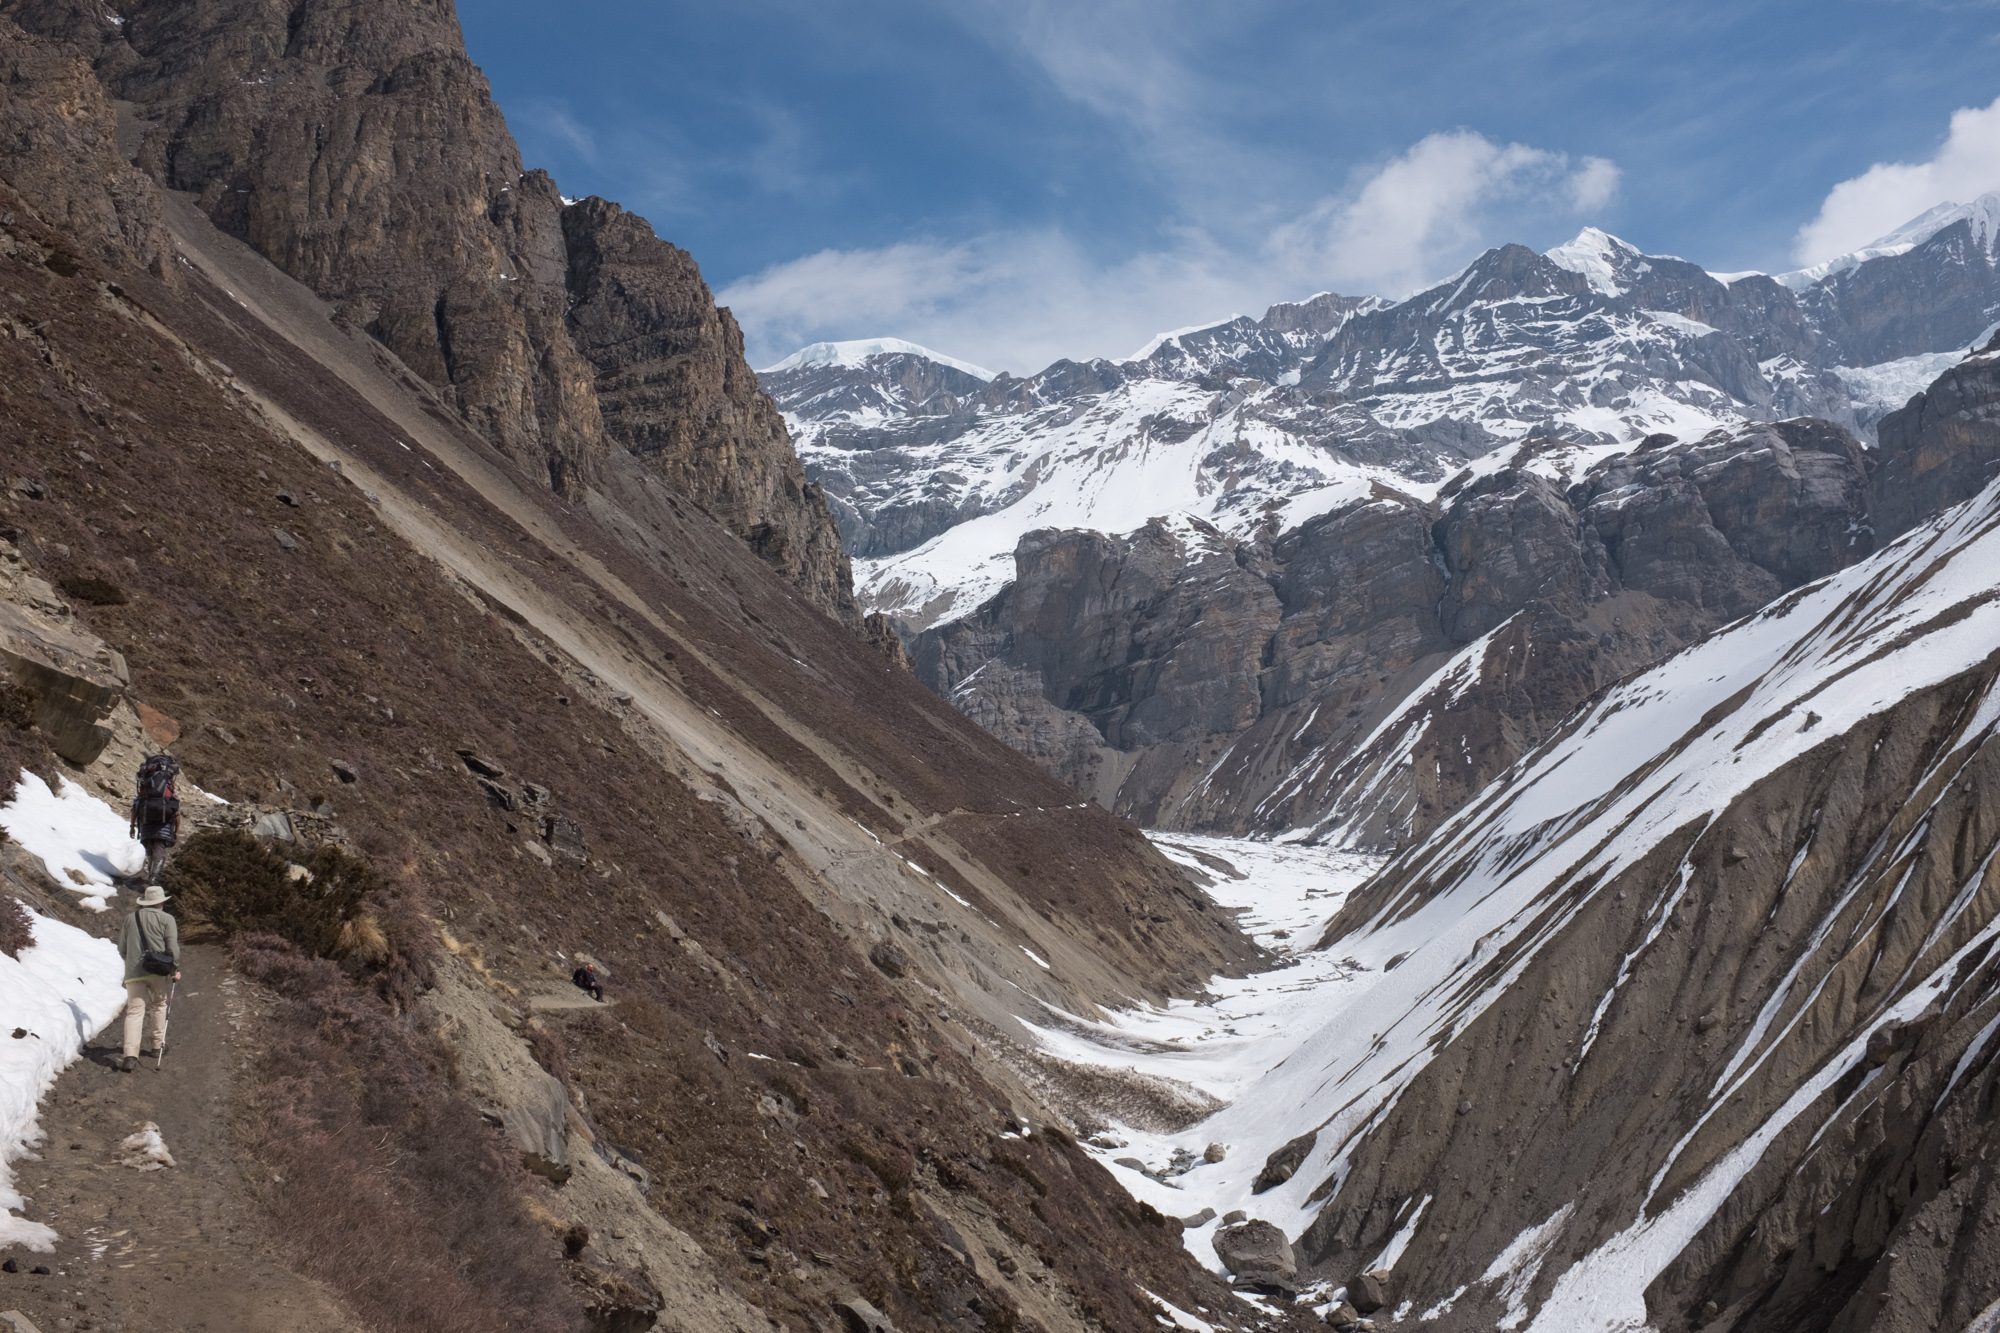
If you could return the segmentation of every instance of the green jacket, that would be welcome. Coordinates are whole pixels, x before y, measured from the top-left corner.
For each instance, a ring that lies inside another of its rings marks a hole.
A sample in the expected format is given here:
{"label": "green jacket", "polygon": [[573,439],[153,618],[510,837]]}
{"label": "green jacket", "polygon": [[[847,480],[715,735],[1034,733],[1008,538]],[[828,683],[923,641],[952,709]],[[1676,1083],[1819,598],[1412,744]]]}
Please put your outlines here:
{"label": "green jacket", "polygon": [[155,975],[145,971],[140,962],[143,953],[151,949],[170,953],[178,970],[181,954],[177,923],[173,917],[159,907],[137,908],[125,921],[121,942],[126,981],[151,977]]}

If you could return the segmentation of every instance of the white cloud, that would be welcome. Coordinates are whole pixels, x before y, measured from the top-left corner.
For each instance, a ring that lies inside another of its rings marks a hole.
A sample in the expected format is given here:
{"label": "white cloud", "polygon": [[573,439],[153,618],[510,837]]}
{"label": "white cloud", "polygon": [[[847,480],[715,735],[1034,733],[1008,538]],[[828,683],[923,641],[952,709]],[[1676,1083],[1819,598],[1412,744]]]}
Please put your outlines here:
{"label": "white cloud", "polygon": [[1014,373],[1031,373],[1059,357],[1123,356],[1163,329],[1237,313],[1259,315],[1269,303],[1326,289],[1399,295],[1446,276],[1484,244],[1602,209],[1616,190],[1618,169],[1604,158],[1581,159],[1460,130],[1431,135],[1283,225],[1246,244],[1223,244],[1205,229],[1183,228],[1154,248],[1111,261],[1095,258],[1066,234],[1051,230],[995,232],[964,242],[907,242],[874,249],[825,251],[777,265],[731,285],[719,295],[745,326],[755,363],[764,364],[818,338],[897,336]]}
{"label": "white cloud", "polygon": [[1798,231],[1793,255],[1800,265],[1814,264],[1859,249],[1943,201],[1963,202],[2000,187],[2000,98],[1984,108],[1964,108],[1953,114],[1944,142],[1929,160],[1920,162],[1877,163],[1860,175],[1835,185],[1822,204],[1816,217]]}
{"label": "white cloud", "polygon": [[1566,155],[1519,144],[1500,144],[1468,129],[1431,134],[1366,177],[1355,191],[1323,202],[1304,218],[1277,231],[1272,246],[1294,272],[1324,274],[1323,280],[1361,290],[1397,295],[1435,280],[1504,223],[1526,224],[1531,218],[1591,213],[1608,203],[1617,184],[1617,167],[1603,158],[1587,158],[1574,168]]}

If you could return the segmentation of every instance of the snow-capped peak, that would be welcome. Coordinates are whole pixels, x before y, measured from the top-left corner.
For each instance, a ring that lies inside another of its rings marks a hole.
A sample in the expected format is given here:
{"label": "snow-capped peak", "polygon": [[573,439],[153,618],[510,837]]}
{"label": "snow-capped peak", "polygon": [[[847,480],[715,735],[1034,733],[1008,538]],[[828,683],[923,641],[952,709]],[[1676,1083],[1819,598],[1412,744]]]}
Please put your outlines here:
{"label": "snow-capped peak", "polygon": [[985,381],[991,381],[997,377],[995,372],[898,338],[876,338],[872,339],[816,342],[801,349],[775,364],[757,371],[764,375],[817,366],[864,367],[871,358],[884,355],[905,355],[919,357]]}
{"label": "snow-capped peak", "polygon": [[1156,353],[1161,347],[1182,337],[1231,323],[1244,317],[1239,314],[1232,314],[1219,319],[1211,320],[1158,334],[1137,351],[1129,356],[1120,359],[1122,363],[1144,361]]}
{"label": "snow-capped peak", "polygon": [[1572,240],[1545,251],[1545,257],[1560,267],[1583,275],[1597,291],[1610,296],[1623,295],[1625,290],[1617,279],[1621,260],[1642,257],[1642,252],[1628,243],[1596,227],[1585,227]]}
{"label": "snow-capped peak", "polygon": [[1882,237],[1857,250],[1796,271],[1775,276],[1777,281],[1795,290],[1807,288],[1824,279],[1856,267],[1869,260],[1905,254],[1959,221],[1970,221],[1974,242],[1990,255],[2000,251],[2000,192],[1987,192],[1967,202],[1947,202],[1936,205]]}

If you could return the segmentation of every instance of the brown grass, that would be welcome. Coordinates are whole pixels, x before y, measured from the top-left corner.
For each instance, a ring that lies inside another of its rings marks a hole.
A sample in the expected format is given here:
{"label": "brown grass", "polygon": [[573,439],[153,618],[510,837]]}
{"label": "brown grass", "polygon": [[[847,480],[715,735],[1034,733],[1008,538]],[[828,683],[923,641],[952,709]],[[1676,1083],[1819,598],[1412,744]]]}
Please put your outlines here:
{"label": "brown grass", "polygon": [[244,1135],[282,1242],[301,1268],[334,1287],[371,1326],[389,1333],[489,1333],[580,1328],[581,1315],[560,1270],[561,1239],[536,1222],[523,1196],[527,1180],[453,1082],[447,1051],[398,1017],[383,999],[357,986],[335,966],[270,935],[245,935],[235,943],[238,966],[281,996],[260,1061],[260,1079],[247,1098]]}
{"label": "brown grass", "polygon": [[24,906],[16,899],[10,896],[0,896],[0,953],[12,958],[18,958],[21,952],[33,943],[32,919]]}

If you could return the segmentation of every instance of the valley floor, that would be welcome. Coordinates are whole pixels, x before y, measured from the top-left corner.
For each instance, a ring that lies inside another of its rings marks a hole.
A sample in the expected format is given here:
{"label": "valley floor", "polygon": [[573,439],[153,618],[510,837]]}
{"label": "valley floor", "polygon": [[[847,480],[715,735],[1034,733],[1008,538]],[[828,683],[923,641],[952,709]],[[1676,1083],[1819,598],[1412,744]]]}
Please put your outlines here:
{"label": "valley floor", "polygon": [[[1285,1062],[1324,1020],[1330,994],[1339,988],[1359,992],[1383,971],[1386,960],[1355,958],[1339,947],[1314,947],[1351,892],[1373,874],[1385,858],[1329,848],[1260,840],[1154,833],[1151,838],[1162,851],[1206,881],[1208,895],[1275,957],[1272,968],[1243,977],[1215,976],[1201,998],[1121,1011],[1099,1022],[1051,1010],[1048,1023],[1029,1025],[1049,1053],[1065,1061],[1176,1081],[1226,1105],[1260,1076]],[[1262,1160],[1206,1163],[1204,1125],[1162,1132],[1121,1124],[1086,1146],[1130,1193],[1170,1216],[1192,1219],[1211,1209],[1213,1216],[1184,1230],[1185,1243],[1198,1261],[1222,1273],[1212,1242],[1220,1218],[1237,1209],[1259,1216],[1248,1186]]]}

